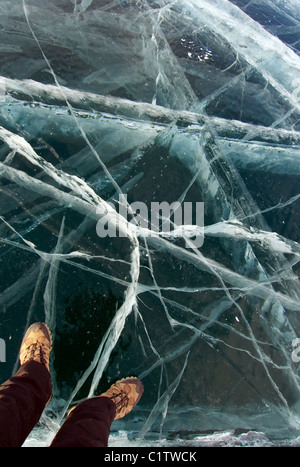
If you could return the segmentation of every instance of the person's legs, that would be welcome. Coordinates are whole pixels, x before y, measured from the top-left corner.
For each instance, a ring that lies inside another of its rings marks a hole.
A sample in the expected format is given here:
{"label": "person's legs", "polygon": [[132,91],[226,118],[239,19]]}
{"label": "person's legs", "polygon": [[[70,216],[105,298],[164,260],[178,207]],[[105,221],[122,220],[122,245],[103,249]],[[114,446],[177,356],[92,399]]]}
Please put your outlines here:
{"label": "person's legs", "polygon": [[51,395],[52,389],[49,371],[42,365],[35,361],[29,361],[20,367],[17,373],[10,379],[0,386],[0,447],[21,447],[29,434],[39,420],[45,406]]}
{"label": "person's legs", "polygon": [[[44,408],[51,398],[52,394],[52,387],[49,369],[49,360],[52,342],[50,331],[44,323],[34,323],[27,331],[22,342],[20,350],[20,362],[21,366],[16,375],[0,386],[0,447],[21,447],[27,437],[38,421]],[[103,447],[107,446],[110,429],[113,420],[121,418],[128,414],[139,401],[143,392],[143,384],[136,378],[126,378],[117,382],[101,396],[89,399],[81,403],[70,412],[65,422],[52,442],[51,447]]]}
{"label": "person's legs", "polygon": [[21,366],[17,373],[10,379],[0,386],[0,447],[19,447],[23,444],[27,437],[38,421],[46,404],[49,402],[52,394],[52,388],[51,379],[49,371],[49,358],[52,342],[49,330],[45,324],[41,323],[34,323],[27,331],[22,342],[20,350],[20,362]]}
{"label": "person's legs", "polygon": [[96,397],[80,403],[72,410],[49,447],[105,447],[107,446],[111,425],[114,419],[116,410],[115,404],[109,398],[100,398]]}
{"label": "person's legs", "polygon": [[107,447],[112,422],[117,419],[122,418],[130,412],[140,400],[143,392],[143,386],[140,380],[136,378],[126,378],[114,384],[110,389],[100,396],[92,398],[78,404],[75,408],[71,410],[66,420],[54,439],[50,447]]}

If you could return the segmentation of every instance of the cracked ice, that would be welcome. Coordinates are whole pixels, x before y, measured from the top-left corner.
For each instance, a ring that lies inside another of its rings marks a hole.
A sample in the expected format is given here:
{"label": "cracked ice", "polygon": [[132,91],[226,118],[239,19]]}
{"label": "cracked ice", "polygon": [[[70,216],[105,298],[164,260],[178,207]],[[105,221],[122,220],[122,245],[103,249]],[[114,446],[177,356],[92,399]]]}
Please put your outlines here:
{"label": "cracked ice", "polygon": [[[144,380],[145,392],[142,401],[128,419],[116,423],[117,428],[134,431],[139,439],[182,433],[241,428],[258,430],[284,437],[299,430],[299,369],[291,357],[293,340],[300,336],[299,299],[300,108],[297,85],[300,81],[299,17],[300,2],[269,1],[145,0],[139,2],[116,0],[62,1],[0,0],[0,76],[0,275],[0,336],[6,343],[6,361],[1,378],[8,378],[17,366],[18,348],[25,329],[34,320],[45,320],[50,327],[54,338],[52,365],[54,397],[44,416],[51,432],[51,409],[60,423],[71,405],[86,397],[100,394],[114,379],[134,373]],[[131,206],[134,202],[204,203],[204,243],[198,248],[186,247],[192,233],[188,228],[166,235],[154,234],[123,217],[117,209],[120,198]],[[97,236],[96,224],[105,215],[122,235],[104,238]]]}

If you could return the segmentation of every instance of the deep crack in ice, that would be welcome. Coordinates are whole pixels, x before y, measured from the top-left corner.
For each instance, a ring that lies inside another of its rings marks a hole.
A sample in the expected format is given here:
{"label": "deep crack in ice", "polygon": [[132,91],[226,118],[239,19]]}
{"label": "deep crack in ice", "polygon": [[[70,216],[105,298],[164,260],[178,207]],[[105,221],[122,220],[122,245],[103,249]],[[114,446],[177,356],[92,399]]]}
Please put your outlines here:
{"label": "deep crack in ice", "polygon": [[[293,340],[300,335],[299,310],[299,199],[300,109],[297,86],[300,80],[299,37],[300,2],[265,1],[261,2],[188,0],[135,2],[98,0],[77,2],[24,0],[20,2],[0,0],[1,15],[0,78],[0,214],[1,308],[0,337],[9,342],[3,379],[16,370],[18,345],[26,327],[34,320],[46,320],[55,338],[51,366],[55,395],[43,418],[50,433],[61,422],[72,403],[99,393],[113,380],[134,373],[143,379],[146,393],[130,418],[116,423],[116,428],[134,432],[141,444],[144,439],[232,429],[256,429],[271,437],[295,437],[299,430],[299,370],[292,358]],[[172,228],[167,232],[158,231],[131,207],[143,203],[147,207],[163,201],[183,207],[204,203],[204,226],[186,224],[178,228],[174,219],[159,219]],[[96,223],[107,218],[118,235],[99,238]],[[203,245],[195,247],[194,236],[204,235]],[[282,34],[287,23],[289,34]]]}

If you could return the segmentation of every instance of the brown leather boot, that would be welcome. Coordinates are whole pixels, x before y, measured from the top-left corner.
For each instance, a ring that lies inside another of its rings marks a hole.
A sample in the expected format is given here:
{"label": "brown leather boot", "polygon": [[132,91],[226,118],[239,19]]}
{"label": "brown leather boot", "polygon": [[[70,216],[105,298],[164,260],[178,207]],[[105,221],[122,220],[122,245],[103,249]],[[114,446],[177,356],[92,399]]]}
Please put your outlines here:
{"label": "brown leather boot", "polygon": [[99,397],[108,397],[115,403],[116,407],[116,411],[115,420],[122,418],[128,414],[135,406],[139,401],[143,393],[144,389],[142,382],[137,378],[131,377],[127,377],[117,382],[109,389]]}
{"label": "brown leather boot", "polygon": [[31,325],[26,332],[21,345],[19,357],[20,357],[20,364],[22,365],[27,362],[32,360],[40,363],[44,365],[49,372],[49,362],[52,343],[52,340],[50,331],[46,324],[38,322]]}

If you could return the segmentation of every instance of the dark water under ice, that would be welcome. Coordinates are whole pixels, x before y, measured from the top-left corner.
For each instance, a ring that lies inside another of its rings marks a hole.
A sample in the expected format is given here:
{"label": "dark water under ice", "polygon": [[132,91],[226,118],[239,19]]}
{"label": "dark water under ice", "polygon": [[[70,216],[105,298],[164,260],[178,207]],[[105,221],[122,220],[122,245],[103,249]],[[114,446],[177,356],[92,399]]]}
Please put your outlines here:
{"label": "dark water under ice", "polygon": [[[300,111],[299,100],[300,66],[300,1],[163,0],[153,1],[58,0],[41,2],[34,0],[0,0],[0,338],[6,343],[0,364],[1,381],[9,378],[18,366],[18,350],[24,331],[30,323],[42,319],[50,326],[54,339],[51,368],[55,396],[26,445],[45,445],[54,434],[70,406],[87,397],[100,394],[117,378],[135,374],[142,379],[146,390],[140,403],[128,417],[113,424],[110,445],[247,445],[299,444],[299,364],[295,358],[296,340],[300,336],[299,305]],[[141,202],[149,211],[155,202],[194,207],[189,221],[196,227],[196,203],[204,203],[203,225],[198,225],[205,241],[193,248],[194,233],[185,225],[179,236],[172,227],[167,234],[156,230],[140,216],[123,217],[124,208]],[[118,234],[101,239],[97,226],[105,215]]]}

